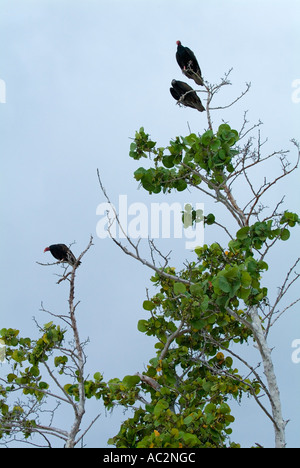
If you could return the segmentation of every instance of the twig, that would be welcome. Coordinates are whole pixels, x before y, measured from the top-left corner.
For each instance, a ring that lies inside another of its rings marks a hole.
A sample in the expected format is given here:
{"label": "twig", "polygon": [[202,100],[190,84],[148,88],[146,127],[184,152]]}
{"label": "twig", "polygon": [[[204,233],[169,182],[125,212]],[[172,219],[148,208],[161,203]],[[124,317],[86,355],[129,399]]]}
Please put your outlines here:
{"label": "twig", "polygon": [[90,423],[86,429],[80,437],[76,440],[74,445],[77,445],[83,438],[94,424],[98,419],[101,415],[101,413],[99,413]]}
{"label": "twig", "polygon": [[228,105],[215,107],[213,109],[211,106],[210,110],[222,110],[230,107],[237,103],[250,89],[251,87],[251,83],[246,83],[246,89],[234,100],[229,104]]}

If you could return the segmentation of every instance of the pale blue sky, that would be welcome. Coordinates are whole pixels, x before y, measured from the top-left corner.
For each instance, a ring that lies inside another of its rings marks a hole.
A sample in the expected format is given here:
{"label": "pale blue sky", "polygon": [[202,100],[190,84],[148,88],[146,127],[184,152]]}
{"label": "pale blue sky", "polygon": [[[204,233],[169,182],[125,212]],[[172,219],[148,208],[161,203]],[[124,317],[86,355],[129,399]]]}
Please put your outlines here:
{"label": "pale blue sky", "polygon": [[[130,139],[141,125],[161,145],[166,145],[171,138],[188,132],[188,123],[193,132],[202,132],[207,126],[205,116],[191,109],[178,108],[169,92],[171,79],[184,79],[175,60],[176,40],[180,40],[195,52],[205,79],[216,83],[232,66],[231,86],[218,96],[220,106],[244,90],[245,82],[252,82],[251,92],[237,106],[213,117],[216,125],[224,119],[237,129],[241,126],[244,110],[249,109],[248,118],[251,122],[263,121],[262,135],[269,138],[265,150],[291,149],[291,160],[297,156],[289,140],[294,137],[300,141],[299,126],[300,105],[292,102],[292,81],[299,78],[299,2],[288,0],[243,2],[214,0],[207,2],[192,0],[110,1],[68,0],[0,0],[0,78],[6,82],[6,104],[0,104],[1,142],[1,252],[2,274],[0,303],[1,311],[0,327],[16,327],[25,335],[35,335],[34,316],[43,324],[50,319],[38,311],[42,300],[47,309],[57,312],[67,306],[66,284],[56,285],[55,268],[43,268],[35,263],[44,260],[43,248],[52,243],[77,241],[72,251],[77,254],[87,246],[90,234],[94,234],[94,245],[78,271],[77,297],[82,301],[78,312],[82,338],[91,338],[88,350],[90,372],[101,371],[107,379],[141,371],[154,354],[151,340],[136,330],[137,321],[145,316],[142,306],[151,271],[127,257],[110,241],[96,238],[96,208],[104,199],[97,182],[96,168],[100,170],[103,182],[112,200],[117,203],[120,194],[127,194],[129,203],[157,201],[204,202],[208,212],[218,210],[209,200],[198,199],[196,193],[150,196],[137,188],[132,174],[140,164],[128,157]],[[271,338],[278,373],[285,417],[291,420],[287,428],[289,446],[299,446],[299,401],[300,365],[291,364],[291,342],[300,336],[299,306],[280,321]],[[243,407],[233,409],[238,418],[232,439],[246,446],[255,443],[273,445],[272,426],[257,407],[248,400]],[[267,280],[274,293],[295,255],[299,256],[298,230],[287,245],[281,245],[272,258],[273,271]],[[85,442],[91,446],[105,446],[107,439],[116,433],[122,412],[106,417],[102,410],[102,419]],[[270,205],[286,193],[286,207],[299,212],[299,172],[276,188],[267,201]],[[191,254],[183,249],[184,238],[161,243],[165,250],[173,250],[173,264],[179,267],[186,257],[192,258]],[[206,242],[218,241],[209,231]],[[91,411],[97,411],[98,403],[90,402]],[[258,173],[257,180],[263,180],[264,174]]]}

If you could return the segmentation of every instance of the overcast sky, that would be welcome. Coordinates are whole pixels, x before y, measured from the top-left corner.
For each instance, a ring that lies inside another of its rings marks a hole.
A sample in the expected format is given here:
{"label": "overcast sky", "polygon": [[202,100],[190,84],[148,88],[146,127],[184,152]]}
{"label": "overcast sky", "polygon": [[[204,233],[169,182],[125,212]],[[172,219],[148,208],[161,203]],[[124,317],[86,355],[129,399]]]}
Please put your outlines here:
{"label": "overcast sky", "polygon": [[[242,124],[244,111],[248,109],[248,120],[254,124],[260,119],[264,122],[261,135],[268,138],[265,151],[289,149],[291,162],[295,160],[296,152],[289,139],[300,139],[299,126],[300,105],[295,98],[294,82],[300,79],[299,58],[299,1],[285,0],[236,1],[164,0],[108,0],[0,0],[0,84],[1,172],[1,264],[0,327],[18,328],[23,336],[37,336],[33,316],[42,324],[49,321],[49,317],[39,311],[42,300],[46,309],[59,313],[67,309],[67,284],[56,285],[58,267],[42,267],[35,263],[52,260],[42,250],[51,243],[77,243],[71,248],[77,256],[86,246],[92,233],[95,243],[85,257],[77,275],[76,294],[81,303],[78,310],[81,339],[91,339],[87,350],[89,372],[103,371],[105,380],[142,371],[154,353],[152,340],[137,331],[137,320],[148,317],[141,307],[150,281],[151,271],[127,257],[108,239],[99,239],[96,234],[97,206],[105,200],[98,186],[96,169],[100,170],[104,186],[118,209],[119,195],[127,195],[128,205],[139,202],[149,207],[151,202],[204,202],[206,213],[220,209],[195,193],[150,196],[138,188],[132,173],[142,164],[128,157],[130,139],[141,126],[163,147],[175,136],[188,134],[188,129],[202,133],[207,127],[205,116],[192,109],[178,107],[168,91],[172,79],[185,80],[175,60],[176,40],[194,50],[206,81],[216,82],[232,67],[231,86],[218,95],[217,105],[226,104],[245,88],[245,82],[252,82],[251,90],[237,106],[213,115],[215,126],[224,119],[238,130]],[[271,340],[283,403],[284,417],[290,420],[287,430],[288,446],[299,446],[299,408],[300,364],[293,364],[291,342],[300,337],[300,311],[298,306],[284,316],[274,329]],[[262,412],[249,399],[240,407],[233,405],[233,413],[237,416],[232,439],[246,447],[258,442],[269,447],[273,445],[273,428]],[[271,294],[275,293],[294,258],[299,256],[299,229],[287,244],[279,244],[271,259],[272,270],[266,279]],[[120,410],[107,417],[102,409],[102,417],[85,441],[90,446],[105,447],[107,439],[117,433],[120,420],[126,418]],[[299,171],[277,186],[266,202],[271,206],[285,194],[285,207],[299,212]],[[192,259],[193,255],[185,249],[185,239],[171,239],[160,244],[165,251],[173,249],[172,265],[180,268],[185,258]],[[209,243],[224,238],[212,229],[204,238]],[[267,168],[268,174],[257,173],[257,183],[276,168],[273,164]],[[88,402],[91,413],[99,410],[99,403]],[[295,289],[291,294],[291,301],[297,297]],[[0,373],[7,370],[3,364]],[[252,353],[250,346],[245,355]]]}

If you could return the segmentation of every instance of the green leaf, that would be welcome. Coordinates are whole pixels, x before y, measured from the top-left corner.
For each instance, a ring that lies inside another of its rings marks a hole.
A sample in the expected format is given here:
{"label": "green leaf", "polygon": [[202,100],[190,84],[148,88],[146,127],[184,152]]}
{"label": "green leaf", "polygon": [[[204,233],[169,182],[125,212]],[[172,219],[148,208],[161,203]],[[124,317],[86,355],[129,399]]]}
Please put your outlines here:
{"label": "green leaf", "polygon": [[159,358],[157,357],[155,357],[149,360],[149,361],[151,365],[155,368],[157,367],[159,363]]}
{"label": "green leaf", "polygon": [[208,403],[205,407],[204,411],[206,415],[207,414],[210,413],[215,412],[216,408],[216,405],[213,403]]}
{"label": "green leaf", "polygon": [[196,284],[192,284],[190,287],[190,290],[191,294],[197,297],[201,297],[203,293],[203,288],[201,284],[197,283]]}
{"label": "green leaf", "polygon": [[206,146],[210,143],[211,140],[214,135],[213,136],[213,131],[211,130],[209,130],[205,132],[201,137],[201,143]]}
{"label": "green leaf", "polygon": [[185,180],[181,179],[179,180],[174,182],[174,186],[179,192],[184,191],[187,187],[187,182]]}
{"label": "green leaf", "polygon": [[174,293],[178,295],[179,294],[184,294],[186,291],[186,286],[182,283],[175,283],[173,287]]}
{"label": "green leaf", "polygon": [[122,381],[123,385],[127,388],[130,389],[132,388],[140,382],[140,377],[139,377],[136,375],[130,376],[132,375],[128,375],[124,377]]}
{"label": "green leaf", "polygon": [[246,239],[248,236],[248,235],[250,228],[249,226],[246,226],[242,228],[237,232],[236,237],[237,235],[237,239],[242,240]]}
{"label": "green leaf", "polygon": [[186,445],[189,447],[197,446],[199,443],[199,441],[196,435],[189,433],[184,433],[182,436],[183,439]]}
{"label": "green leaf", "polygon": [[159,342],[154,345],[155,349],[157,349],[162,350],[164,348],[164,344]]}
{"label": "green leaf", "polygon": [[213,140],[210,146],[213,151],[217,151],[220,147],[221,146],[221,142],[219,138],[218,140],[217,138]]}
{"label": "green leaf", "polygon": [[27,337],[28,338],[20,338],[19,343],[22,346],[30,346],[31,342],[31,339]]}
{"label": "green leaf", "polygon": [[69,393],[69,390],[74,386],[71,384],[65,384],[67,385],[63,385],[65,386],[63,387],[66,392]]}
{"label": "green leaf", "polygon": [[251,275],[248,272],[244,271],[243,271],[241,275],[241,284],[243,288],[247,288],[251,285],[252,281]]}
{"label": "green leaf", "polygon": [[39,388],[41,389],[45,389],[49,388],[49,384],[48,384],[45,382],[41,381],[39,384]]}
{"label": "green leaf", "polygon": [[218,281],[218,285],[221,290],[226,293],[228,293],[230,292],[232,288],[230,284],[226,278],[226,277],[222,275],[222,276],[219,277]]}
{"label": "green leaf", "polygon": [[54,364],[56,368],[57,367],[60,365],[61,365],[65,364],[68,360],[67,356],[56,356],[54,360]]}
{"label": "green leaf", "polygon": [[219,410],[222,414],[226,414],[231,412],[230,407],[227,405],[229,404],[223,403],[220,406]]}
{"label": "green leaf", "polygon": [[205,392],[209,393],[213,384],[211,383],[213,382],[209,382],[208,380],[208,382],[204,380],[202,383],[202,386]]}
{"label": "green leaf", "polygon": [[263,261],[259,261],[258,265],[260,270],[266,270],[267,272],[268,268],[269,268],[267,263]]}
{"label": "green leaf", "polygon": [[32,366],[30,370],[30,373],[35,377],[37,377],[40,373],[39,368],[36,366]]}
{"label": "green leaf", "polygon": [[229,356],[228,355],[225,359],[225,364],[226,362],[227,367],[231,367],[233,363],[233,359]]}
{"label": "green leaf", "polygon": [[138,323],[137,327],[139,331],[143,333],[147,331],[148,331],[149,325],[147,320],[144,320],[142,319],[138,321]]}
{"label": "green leaf", "polygon": [[198,255],[196,256],[201,256],[203,252],[203,248],[199,246],[197,246],[194,251],[196,251],[194,252]]}
{"label": "green leaf", "polygon": [[15,361],[20,363],[21,362],[25,360],[26,359],[23,352],[18,350],[15,350],[12,354],[11,356],[14,361],[15,359]]}
{"label": "green leaf", "polygon": [[174,156],[164,156],[162,160],[163,165],[167,168],[171,168],[174,167]]}
{"label": "green leaf", "polygon": [[253,274],[254,273],[257,271],[258,267],[257,261],[251,258],[247,263],[247,270],[248,272]]}
{"label": "green leaf", "polygon": [[142,167],[138,168],[134,173],[134,176],[137,181],[141,180],[141,179],[145,174],[148,171]]}
{"label": "green leaf", "polygon": [[194,418],[194,414],[193,413],[184,418],[183,423],[184,421],[184,424],[188,426],[193,422]]}
{"label": "green leaf", "polygon": [[205,295],[204,296],[201,303],[201,308],[204,312],[205,311],[208,309],[209,303],[209,296]]}
{"label": "green leaf", "polygon": [[1,407],[1,411],[3,415],[6,415],[8,413],[9,409],[8,405],[4,404],[2,404]]}
{"label": "green leaf", "polygon": [[204,328],[207,324],[208,323],[204,320],[200,319],[193,321],[191,321],[191,325],[193,329],[198,330],[200,330]]}
{"label": "green leaf", "polygon": [[280,236],[281,240],[286,241],[290,238],[290,233],[288,229],[283,229],[283,231],[282,231]]}
{"label": "green leaf", "polygon": [[214,315],[210,315],[207,320],[208,323],[210,324],[214,324],[217,320],[217,315],[213,314]]}
{"label": "green leaf", "polygon": [[44,325],[44,329],[47,330],[47,329],[51,328],[52,324],[53,326],[53,321],[52,321],[50,322],[49,322],[45,324]]}
{"label": "green leaf", "polygon": [[216,133],[221,134],[222,132],[226,132],[231,131],[231,129],[230,125],[226,124],[221,124],[218,129],[218,132]]}
{"label": "green leaf", "polygon": [[240,299],[247,300],[251,293],[251,289],[249,288],[247,289],[241,288],[238,292],[237,294]]}
{"label": "green leaf", "polygon": [[143,303],[143,308],[148,311],[150,311],[154,309],[155,307],[155,305],[153,304],[154,303],[148,300],[145,300]]}
{"label": "green leaf", "polygon": [[211,225],[215,223],[215,217],[214,215],[210,213],[211,214],[208,214],[205,218],[205,224],[210,225]]}
{"label": "green leaf", "polygon": [[163,400],[159,400],[157,404],[155,405],[154,410],[154,415],[158,417],[161,413],[165,412],[165,410],[169,407],[169,403],[167,401]]}
{"label": "green leaf", "polygon": [[18,376],[12,373],[11,373],[7,375],[7,381],[10,383],[14,381],[17,377]]}

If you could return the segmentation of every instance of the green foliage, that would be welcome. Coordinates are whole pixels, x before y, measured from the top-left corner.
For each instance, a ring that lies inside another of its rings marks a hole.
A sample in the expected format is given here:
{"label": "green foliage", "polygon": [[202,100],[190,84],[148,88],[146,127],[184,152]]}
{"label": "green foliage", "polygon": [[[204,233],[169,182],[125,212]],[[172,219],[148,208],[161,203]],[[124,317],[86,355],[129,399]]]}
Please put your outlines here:
{"label": "green foliage", "polygon": [[286,224],[290,227],[292,227],[296,226],[296,224],[300,225],[300,219],[298,215],[294,213],[286,211],[285,211],[283,215],[280,220],[280,224]]}
{"label": "green foliage", "polygon": [[210,129],[200,136],[193,133],[185,137],[178,137],[170,142],[169,146],[165,148],[156,148],[156,142],[152,141],[142,128],[136,133],[134,141],[130,147],[130,157],[138,160],[142,157],[147,157],[147,153],[153,155],[155,167],[147,169],[141,167],[134,172],[135,179],[141,183],[144,189],[150,193],[169,192],[173,189],[180,191],[186,190],[188,184],[195,185],[199,185],[202,180],[199,172],[201,169],[205,171],[209,182],[221,187],[224,180],[224,175],[233,171],[233,166],[232,161],[238,151],[232,148],[238,141],[238,132],[230,128],[229,124],[221,124],[215,136]]}
{"label": "green foliage", "polygon": [[[268,292],[262,281],[263,273],[268,270],[268,264],[264,260],[255,258],[255,253],[278,240],[287,241],[290,236],[290,229],[300,222],[298,215],[286,211],[282,216],[242,227],[228,244],[227,251],[218,243],[195,248],[196,259],[183,270],[178,272],[169,267],[164,270],[167,276],[156,273],[151,279],[159,291],[150,299],[144,301],[143,308],[149,316],[138,321],[138,331],[155,338],[156,357],[152,358],[142,380],[137,385],[144,394],[147,401],[144,407],[135,408],[133,416],[122,423],[119,433],[108,442],[119,448],[170,447],[212,447],[239,446],[227,440],[231,432],[230,425],[234,419],[227,401],[231,398],[241,399],[244,394],[260,394],[260,384],[254,379],[241,378],[230,354],[230,348],[233,343],[243,343],[253,339],[249,319],[249,307],[263,305]],[[234,159],[239,151],[233,147],[238,141],[238,133],[227,124],[222,124],[215,135],[210,129],[201,135],[191,134],[186,137],[177,137],[165,148],[158,148],[142,128],[137,132],[129,155],[135,159],[148,155],[154,162],[154,167],[147,169],[140,166],[133,175],[149,193],[169,192],[174,189],[181,191],[190,186],[196,186],[202,183],[219,194],[225,188],[226,176],[234,171]],[[186,205],[182,217],[185,228],[203,220],[208,227],[216,222],[214,214],[210,213],[203,218],[203,213],[196,212],[191,205]]]}
{"label": "green foliage", "polygon": [[[36,427],[36,421],[25,416],[26,413],[23,408],[21,401],[10,405],[6,402],[11,393],[13,396],[17,390],[21,391],[24,398],[33,398],[39,403],[45,399],[49,384],[43,380],[41,369],[42,363],[47,361],[54,350],[62,345],[64,338],[65,331],[51,322],[41,327],[41,336],[38,340],[33,340],[29,338],[23,338],[19,336],[19,330],[3,328],[0,332],[2,339],[6,346],[6,359],[11,366],[12,371],[6,376],[7,387],[0,387],[0,407],[2,414],[0,425],[0,438],[7,436],[14,432],[17,426],[26,439],[30,436],[34,427]],[[58,364],[57,357],[54,361]],[[23,404],[26,406],[26,399]]]}
{"label": "green foliage", "polygon": [[130,156],[135,159],[138,160],[142,157],[143,157],[147,158],[147,154],[151,153],[152,150],[155,145],[155,142],[154,142],[149,139],[149,135],[144,132],[144,128],[142,126],[139,131],[140,132],[136,132],[134,141],[130,146]]}
{"label": "green foliage", "polygon": [[[218,244],[197,249],[198,261],[189,265],[189,269],[176,274],[179,281],[164,278],[156,274],[152,279],[159,289],[158,293],[144,304],[144,310],[149,311],[150,317],[139,321],[138,329],[145,334],[156,338],[156,357],[150,360],[145,376],[154,380],[158,386],[149,386],[144,381],[138,385],[146,393],[145,398],[149,401],[143,409],[135,410],[134,416],[123,423],[119,432],[110,442],[119,448],[124,447],[224,447],[231,432],[230,425],[234,420],[227,402],[230,397],[240,400],[243,393],[259,393],[260,389],[258,383],[254,380],[243,381],[226,350],[234,342],[242,343],[251,337],[251,331],[234,318],[225,307],[229,306],[239,315],[247,316],[239,306],[238,294],[244,296],[244,289],[253,293],[253,279],[247,269],[248,264],[243,255],[225,254]],[[250,269],[257,273],[267,265],[257,265],[257,271],[252,263]],[[191,285],[181,283],[180,279],[186,280],[189,276],[193,280]],[[165,273],[175,275],[174,269],[168,268]],[[173,336],[172,346],[168,345],[169,337]],[[224,262],[228,262],[226,269],[220,268]],[[161,354],[166,347],[167,351],[161,359]],[[227,256],[235,256],[229,261]]]}
{"label": "green foliage", "polygon": [[[187,409],[180,414],[177,414],[171,409],[167,399],[157,399],[156,404],[148,405],[145,410],[141,408],[136,410],[134,416],[123,423],[120,431],[118,435],[107,442],[121,448],[220,448],[225,447],[224,442],[226,433],[230,434],[231,430],[226,427],[235,419],[230,414],[230,409],[226,403],[218,405],[210,403],[200,409],[193,411]],[[220,436],[222,428],[224,431],[224,437]]]}
{"label": "green foliage", "polygon": [[[7,382],[13,385],[5,387],[7,392],[15,390],[16,386],[20,386],[23,390],[23,395],[34,395],[37,400],[42,400],[45,394],[40,391],[48,388],[48,384],[42,381],[42,377],[40,371],[40,364],[48,360],[49,356],[53,350],[62,344],[65,331],[51,322],[43,326],[41,339],[35,340],[19,337],[19,330],[9,329],[3,328],[0,332],[2,338],[6,345],[6,358],[8,362],[12,364],[12,372],[7,375]],[[57,362],[57,357],[54,361]],[[26,363],[28,364],[25,368]]]}
{"label": "green foliage", "polygon": [[229,246],[233,251],[244,250],[247,255],[253,255],[253,249],[260,250],[266,242],[268,240],[273,240],[277,238],[284,241],[288,240],[290,236],[290,232],[288,227],[293,227],[297,224],[299,224],[299,220],[297,215],[293,213],[286,213],[281,217],[280,224],[284,227],[277,227],[273,228],[274,221],[272,219],[262,222],[257,222],[251,226],[245,226],[238,231],[236,235],[237,238],[229,243]]}
{"label": "green foliage", "polygon": [[[275,232],[272,228],[272,223],[262,223],[238,231],[235,241],[231,241],[226,252],[218,243],[196,248],[197,261],[190,263],[188,268],[176,273],[173,268],[168,268],[164,271],[175,280],[156,274],[152,278],[153,283],[159,288],[159,292],[143,303],[143,308],[151,315],[146,319],[141,319],[138,324],[139,331],[155,338],[156,357],[150,360],[148,368],[144,376],[154,380],[157,385],[149,385],[145,380],[138,383],[148,402],[144,408],[135,409],[133,416],[123,423],[118,434],[108,442],[119,448],[124,447],[223,447],[237,445],[227,440],[231,432],[230,425],[234,420],[227,402],[230,397],[240,400],[244,393],[257,394],[261,391],[259,384],[255,379],[242,379],[228,351],[232,343],[243,343],[252,338],[251,328],[245,326],[244,321],[249,320],[247,312],[249,306],[262,302],[267,294],[267,290],[261,283],[262,273],[268,269],[267,262],[255,259],[251,249],[267,239],[277,237],[281,238],[281,228]],[[131,403],[125,398],[126,404]],[[242,321],[236,320],[240,316]]]}

